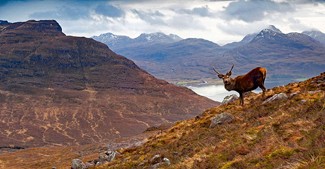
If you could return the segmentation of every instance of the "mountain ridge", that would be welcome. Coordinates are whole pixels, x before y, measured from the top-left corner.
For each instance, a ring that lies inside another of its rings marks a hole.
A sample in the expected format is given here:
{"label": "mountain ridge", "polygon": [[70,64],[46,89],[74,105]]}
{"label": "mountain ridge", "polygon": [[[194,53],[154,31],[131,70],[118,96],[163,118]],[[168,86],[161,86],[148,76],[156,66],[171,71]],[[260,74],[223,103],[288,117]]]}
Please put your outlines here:
{"label": "mountain ridge", "polygon": [[307,35],[317,40],[323,44],[325,45],[325,34],[322,32],[317,30],[314,30],[310,31],[303,31],[302,33]]}
{"label": "mountain ridge", "polygon": [[[158,77],[173,82],[190,80],[211,79],[216,78],[211,68],[212,66],[220,66],[221,71],[229,69],[232,64],[236,64],[238,74],[242,74],[247,72],[254,67],[258,66],[262,66],[271,70],[269,76],[274,81],[278,81],[277,85],[286,79],[278,78],[280,73],[287,72],[283,77],[290,77],[290,80],[299,79],[313,76],[325,70],[321,68],[325,65],[323,58],[324,52],[324,45],[304,34],[300,33],[282,33],[279,29],[272,25],[256,33],[246,35],[241,41],[231,43],[221,46],[212,42],[203,47],[201,44],[194,41],[187,43],[192,40],[199,40],[194,38],[190,38],[172,43],[164,44],[150,44],[142,45],[142,43],[132,46],[125,46],[121,45],[112,47],[112,50],[122,54],[127,57],[136,62],[139,66]],[[304,71],[300,70],[300,65],[304,65]],[[278,71],[278,65],[283,65],[281,70]],[[263,62],[262,57],[273,62],[267,61]],[[292,63],[288,60],[292,58]],[[275,84],[270,84],[270,88]],[[111,45],[106,43],[109,47]],[[275,58],[278,60],[273,60]]]}
{"label": "mountain ridge", "polygon": [[66,36],[57,22],[52,20],[46,20],[36,21],[31,21],[7,24],[0,32],[0,118],[0,138],[1,142],[0,147],[32,147],[50,145],[78,145],[104,141],[110,139],[138,134],[150,127],[161,123],[170,122],[194,116],[203,109],[219,103],[197,95],[189,89],[175,86],[165,81],[157,79],[140,68],[132,61],[111,51],[105,44],[83,37]]}

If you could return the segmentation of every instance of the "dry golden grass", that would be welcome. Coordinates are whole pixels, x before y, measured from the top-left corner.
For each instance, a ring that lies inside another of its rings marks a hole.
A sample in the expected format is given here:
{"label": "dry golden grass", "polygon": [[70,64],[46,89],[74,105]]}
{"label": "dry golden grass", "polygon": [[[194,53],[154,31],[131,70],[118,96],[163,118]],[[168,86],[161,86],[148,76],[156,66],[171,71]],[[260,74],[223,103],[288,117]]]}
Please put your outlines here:
{"label": "dry golden grass", "polygon": [[[150,166],[148,160],[158,153],[168,158],[171,162],[171,166],[162,166],[162,168],[271,168],[325,168],[325,72],[321,75],[303,82],[290,84],[282,87],[277,87],[267,91],[267,98],[279,93],[287,93],[288,99],[273,101],[262,105],[262,99],[260,94],[249,94],[245,98],[245,106],[241,107],[238,102],[228,104],[206,110],[199,118],[181,121],[166,131],[158,135],[149,138],[149,141],[142,146],[130,149],[119,149],[120,155],[115,161],[97,168],[141,168]],[[236,118],[232,123],[220,125],[213,128],[209,128],[211,117],[224,112],[230,113]]]}
{"label": "dry golden grass", "polygon": [[[96,168],[110,168],[145,168],[150,166],[149,161],[155,154],[161,154],[172,162],[170,166],[165,165],[160,168],[186,168],[219,168],[223,169],[232,168],[238,169],[247,168],[276,168],[293,169],[325,168],[325,72],[322,75],[299,83],[293,83],[283,87],[277,87],[267,91],[267,98],[281,92],[288,94],[288,99],[275,101],[262,105],[262,99],[260,94],[249,93],[245,98],[245,106],[239,106],[239,101],[209,109],[202,113],[199,118],[180,121],[170,128],[162,132],[156,132],[148,138],[146,143],[139,147],[123,148],[118,149],[119,154],[114,161]],[[99,151],[107,149],[102,145],[95,144],[91,145],[62,147],[62,146],[26,149],[11,153],[0,154],[0,168],[50,168],[54,166],[58,168],[70,168],[72,158],[81,158],[84,162],[98,158]],[[224,112],[230,113],[235,117],[234,121],[228,124],[218,125],[213,128],[209,128],[211,117]]]}
{"label": "dry golden grass", "polygon": [[68,147],[60,146],[55,146],[36,148],[31,148],[10,153],[7,153],[0,155],[0,168],[7,169],[27,169],[48,168],[57,167],[58,169],[65,168],[69,168],[71,164],[71,160],[75,158],[79,158],[85,161],[94,159],[98,157],[98,151],[101,146],[92,144],[93,145],[79,146],[66,146]]}

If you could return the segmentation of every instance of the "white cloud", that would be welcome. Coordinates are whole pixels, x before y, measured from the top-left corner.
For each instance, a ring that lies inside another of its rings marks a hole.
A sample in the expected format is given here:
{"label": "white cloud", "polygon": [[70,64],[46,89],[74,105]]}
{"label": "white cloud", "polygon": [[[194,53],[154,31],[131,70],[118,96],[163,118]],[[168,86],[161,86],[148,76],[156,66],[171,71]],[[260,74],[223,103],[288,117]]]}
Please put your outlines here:
{"label": "white cloud", "polygon": [[289,3],[283,2],[276,2],[269,0],[270,1],[264,0],[259,1],[253,0],[238,0],[240,1],[236,1],[229,3],[229,4],[222,13],[221,12],[223,18],[230,20],[235,19],[242,20],[246,22],[251,22],[263,20],[263,19],[271,16],[275,13],[279,13],[283,14],[285,13],[294,11],[294,9]]}
{"label": "white cloud", "polygon": [[0,3],[0,13],[1,19],[11,22],[24,21],[31,19],[55,19],[60,23],[65,34],[90,37],[91,36],[109,32],[134,37],[142,33],[158,32],[163,32],[167,34],[173,33],[185,38],[203,38],[221,44],[229,42],[241,40],[246,34],[258,31],[266,26],[271,24],[277,26],[282,32],[300,31],[313,28],[325,32],[325,26],[322,21],[325,17],[325,1],[289,0],[265,0],[261,1],[249,0],[230,1],[206,0],[195,0],[191,1],[185,0],[165,1],[145,0],[135,1],[127,0],[123,1],[101,0],[85,1],[69,0],[45,1],[25,0],[23,1],[8,1],[5,3]]}

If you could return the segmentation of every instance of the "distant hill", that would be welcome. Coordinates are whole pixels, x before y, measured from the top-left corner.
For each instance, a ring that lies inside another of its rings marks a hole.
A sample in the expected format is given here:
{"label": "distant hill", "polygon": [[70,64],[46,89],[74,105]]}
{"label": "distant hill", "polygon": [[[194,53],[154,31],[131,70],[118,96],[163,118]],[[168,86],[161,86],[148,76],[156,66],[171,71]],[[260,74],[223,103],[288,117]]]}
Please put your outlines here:
{"label": "distant hill", "polygon": [[325,46],[314,39],[304,34],[298,33],[291,33],[285,34],[280,31],[276,31],[271,29],[265,29],[260,32],[248,43],[241,46],[225,52],[224,55],[232,62],[236,64],[238,68],[237,71],[243,73],[253,67],[262,65],[268,69],[270,79],[276,80],[280,80],[292,79],[312,76],[324,71],[325,71]]}
{"label": "distant hill", "polygon": [[257,34],[258,33],[252,33],[254,34],[249,34],[244,37],[241,41],[237,42],[233,42],[226,44],[223,46],[221,47],[225,48],[230,49],[238,47],[244,45],[248,43],[253,39],[254,39]]}
{"label": "distant hill", "polygon": [[111,33],[108,33],[102,34],[98,36],[93,36],[92,38],[103,43],[108,44],[109,44],[109,46],[112,50],[117,51],[120,49],[127,48],[133,48],[146,46],[150,46],[156,44],[166,44],[180,41],[182,38],[174,34],[166,35],[165,34],[160,32],[155,32],[157,33],[152,33],[146,34],[148,33],[143,33],[137,37],[133,39],[127,36],[115,35]]}
{"label": "distant hill", "polygon": [[306,31],[302,32],[302,33],[307,35],[320,42],[325,45],[325,34],[320,31],[319,31],[313,30],[315,31]]}
{"label": "distant hill", "polygon": [[105,141],[115,138],[139,134],[151,126],[193,117],[201,111],[218,103],[197,95],[189,89],[178,87],[156,78],[141,69],[133,62],[111,51],[106,45],[91,39],[79,37],[66,36],[57,22],[53,20],[46,20],[36,21],[32,20],[27,22],[7,23],[1,24],[0,35],[0,126],[0,147],[28,147],[48,145],[72,145],[85,144]]}
{"label": "distant hill", "polygon": [[125,56],[134,61],[141,67],[156,76],[171,81],[177,81],[198,79],[207,78],[216,78],[211,68],[214,66],[220,69],[220,71],[226,71],[230,68],[232,64],[235,64],[234,74],[237,75],[247,72],[256,66],[264,66],[269,70],[268,75],[269,81],[279,81],[283,84],[289,81],[296,79],[310,77],[324,71],[325,63],[324,59],[325,55],[325,46],[319,42],[322,40],[315,40],[323,34],[306,36],[307,32],[303,33],[294,33],[284,34],[279,29],[272,25],[259,32],[247,35],[239,42],[230,43],[223,46],[201,39],[188,39],[180,40],[175,42],[161,43],[156,42],[147,44],[138,43],[131,46],[122,44],[118,45],[110,43],[105,43],[116,52]]}
{"label": "distant hill", "polygon": [[[206,66],[210,61],[214,57],[218,54],[223,51],[220,46],[208,40],[192,38],[186,39],[182,39],[175,35],[162,35],[162,33],[142,34],[138,37],[130,40],[131,42],[122,40],[118,40],[123,36],[118,36],[114,41],[110,38],[105,38],[105,36],[111,33],[93,37],[94,39],[106,44],[114,51],[134,61],[138,65],[149,72],[160,78],[172,80],[175,79],[198,79],[207,74],[209,74]],[[148,41],[146,37],[155,37],[153,41]],[[156,40],[163,36],[162,40]],[[202,73],[198,72],[202,71]]]}

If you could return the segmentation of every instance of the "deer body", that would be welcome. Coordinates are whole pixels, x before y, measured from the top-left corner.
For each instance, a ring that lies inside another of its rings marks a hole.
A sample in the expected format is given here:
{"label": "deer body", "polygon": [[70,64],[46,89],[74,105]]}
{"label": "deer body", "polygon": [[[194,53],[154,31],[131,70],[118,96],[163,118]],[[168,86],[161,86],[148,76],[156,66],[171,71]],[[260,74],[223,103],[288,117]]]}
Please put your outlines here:
{"label": "deer body", "polygon": [[259,87],[262,89],[263,93],[263,97],[264,99],[266,89],[264,85],[264,83],[266,76],[266,68],[260,67],[258,67],[254,69],[247,73],[248,74],[238,76],[234,78],[230,77],[232,73],[231,72],[234,66],[234,64],[230,70],[225,76],[214,69],[216,73],[217,73],[219,78],[223,79],[224,86],[226,90],[230,91],[233,90],[238,92],[240,96],[240,102],[242,106],[244,103],[243,94],[246,92],[251,91]]}

